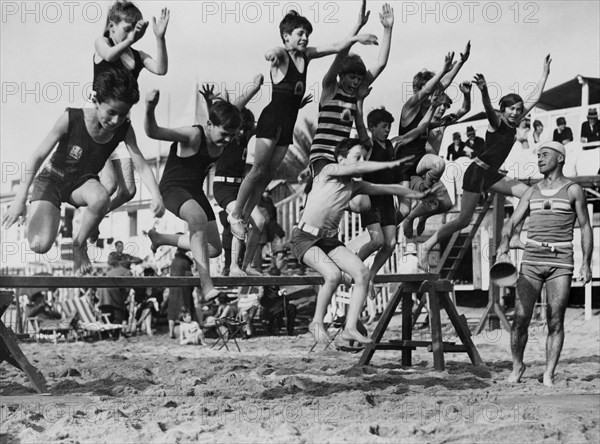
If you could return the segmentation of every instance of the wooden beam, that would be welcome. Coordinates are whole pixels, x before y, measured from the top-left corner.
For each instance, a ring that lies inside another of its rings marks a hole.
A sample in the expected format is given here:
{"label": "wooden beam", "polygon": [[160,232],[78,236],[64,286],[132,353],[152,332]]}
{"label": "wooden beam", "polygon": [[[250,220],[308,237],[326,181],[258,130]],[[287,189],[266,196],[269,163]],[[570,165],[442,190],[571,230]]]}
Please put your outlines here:
{"label": "wooden beam", "polygon": [[[96,288],[121,287],[133,288],[156,287],[188,287],[201,286],[201,282],[199,277],[92,277],[60,276],[23,276],[1,275],[0,280],[0,288],[45,288],[49,287],[58,288],[85,288],[89,287]],[[258,276],[236,277],[212,277],[215,286],[229,286],[233,287],[273,285],[285,286],[292,285],[321,285],[325,282],[321,276],[315,275],[311,276]],[[420,274],[397,274],[379,275],[375,277],[374,283],[399,283],[422,282],[426,280],[437,280],[439,275],[428,273]]]}

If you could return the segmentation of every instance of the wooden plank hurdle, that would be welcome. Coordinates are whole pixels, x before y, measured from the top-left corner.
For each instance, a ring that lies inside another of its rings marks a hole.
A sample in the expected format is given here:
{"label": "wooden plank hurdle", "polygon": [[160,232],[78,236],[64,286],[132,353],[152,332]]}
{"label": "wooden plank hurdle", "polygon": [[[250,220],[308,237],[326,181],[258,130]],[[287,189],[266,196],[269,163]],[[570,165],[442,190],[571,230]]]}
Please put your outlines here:
{"label": "wooden plank hurdle", "polygon": [[[399,288],[389,302],[372,336],[374,343],[366,347],[359,362],[360,365],[368,364],[376,349],[402,350],[402,365],[411,365],[410,350],[420,346],[428,346],[434,353],[434,367],[438,370],[444,370],[443,352],[467,352],[474,365],[480,365],[482,361],[470,337],[470,333],[464,321],[458,314],[446,292],[452,290],[452,284],[448,281],[438,281],[438,275],[430,273],[421,274],[397,274],[379,275],[375,277],[375,283],[400,283]],[[54,276],[13,276],[1,275],[0,280],[0,288],[42,288],[50,286],[56,288],[73,288],[90,287],[95,288],[118,287],[134,288],[147,287],[199,287],[201,283],[199,277],[82,277]],[[325,282],[321,276],[258,276],[236,277],[213,277],[214,286],[242,287],[272,285],[284,286],[289,285],[321,285]],[[432,342],[412,341],[412,293],[427,293],[430,299],[431,315]],[[403,315],[401,343],[379,343],[401,300]],[[464,346],[452,346],[442,343],[440,313],[440,306],[445,309]]]}

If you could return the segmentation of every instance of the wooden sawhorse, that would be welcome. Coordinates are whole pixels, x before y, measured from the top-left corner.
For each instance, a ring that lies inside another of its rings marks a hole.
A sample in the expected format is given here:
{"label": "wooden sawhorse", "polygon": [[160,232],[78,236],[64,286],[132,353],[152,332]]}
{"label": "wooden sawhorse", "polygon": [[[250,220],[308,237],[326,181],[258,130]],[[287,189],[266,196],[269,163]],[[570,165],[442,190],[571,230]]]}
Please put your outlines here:
{"label": "wooden sawhorse", "polygon": [[[21,350],[16,341],[16,337],[12,329],[6,327],[0,318],[0,358],[0,362],[5,361],[11,364],[25,373],[32,383],[38,393],[46,393],[47,391],[45,378],[41,372],[34,366],[30,363]],[[6,310],[12,304],[14,296],[12,292],[8,291],[0,291],[0,317]]]}
{"label": "wooden sawhorse", "polygon": [[[408,282],[401,285],[391,299],[373,333],[372,337],[373,343],[367,345],[359,361],[359,365],[365,365],[369,363],[376,350],[402,350],[402,365],[407,366],[412,365],[412,351],[418,347],[426,347],[433,352],[434,368],[439,371],[445,370],[444,352],[467,352],[474,366],[483,365],[483,362],[471,338],[471,334],[464,315],[459,315],[449,296],[453,289],[452,282],[445,280],[427,280],[420,284],[416,282]],[[412,318],[412,308],[413,304],[412,295],[416,291],[421,299],[427,293],[429,298],[430,316],[431,341],[418,341],[412,340],[413,325]],[[381,340],[400,302],[402,302],[402,339],[383,342]],[[462,344],[458,345],[442,341],[440,307],[444,308]]]}

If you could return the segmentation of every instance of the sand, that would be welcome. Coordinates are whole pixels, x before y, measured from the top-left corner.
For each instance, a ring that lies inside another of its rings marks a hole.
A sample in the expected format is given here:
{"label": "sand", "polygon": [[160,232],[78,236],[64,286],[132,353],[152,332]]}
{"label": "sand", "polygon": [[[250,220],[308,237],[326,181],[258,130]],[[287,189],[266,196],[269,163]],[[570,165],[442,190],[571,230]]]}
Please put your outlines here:
{"label": "sand", "polygon": [[[565,342],[553,389],[539,383],[545,364],[545,327],[532,326],[525,360],[529,366],[520,384],[505,384],[511,368],[508,332],[497,330],[480,334],[474,339],[487,368],[473,368],[466,354],[446,354],[447,371],[437,372],[432,369],[432,355],[422,348],[413,353],[413,367],[400,366],[400,352],[377,351],[370,366],[356,367],[359,355],[330,350],[308,353],[312,341],[303,329],[296,337],[260,337],[240,342],[241,352],[180,345],[165,335],[139,336],[123,340],[69,343],[21,343],[24,353],[47,377],[51,396],[36,395],[26,377],[12,366],[0,363],[1,442],[224,442],[303,442],[439,443],[462,442],[600,442],[600,316],[584,321],[582,309],[568,309]],[[400,337],[400,316],[395,317],[385,337]],[[477,319],[482,309],[458,309],[470,319]],[[451,331],[445,326],[445,339],[450,339]],[[427,338],[427,334],[419,331],[416,336]]]}

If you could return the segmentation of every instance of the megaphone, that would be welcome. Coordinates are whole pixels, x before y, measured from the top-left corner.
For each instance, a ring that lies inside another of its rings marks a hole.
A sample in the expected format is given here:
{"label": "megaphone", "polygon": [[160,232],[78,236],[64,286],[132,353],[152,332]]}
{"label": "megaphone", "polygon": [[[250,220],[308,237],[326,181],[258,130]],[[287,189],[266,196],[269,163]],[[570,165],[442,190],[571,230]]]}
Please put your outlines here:
{"label": "megaphone", "polygon": [[491,267],[490,272],[490,278],[492,283],[500,287],[510,287],[515,286],[518,279],[518,272],[514,264],[509,259],[504,260],[499,260]]}

